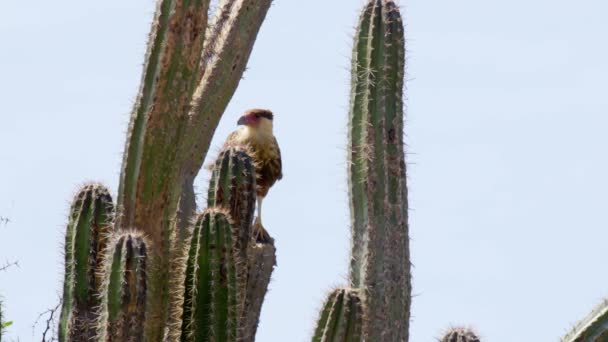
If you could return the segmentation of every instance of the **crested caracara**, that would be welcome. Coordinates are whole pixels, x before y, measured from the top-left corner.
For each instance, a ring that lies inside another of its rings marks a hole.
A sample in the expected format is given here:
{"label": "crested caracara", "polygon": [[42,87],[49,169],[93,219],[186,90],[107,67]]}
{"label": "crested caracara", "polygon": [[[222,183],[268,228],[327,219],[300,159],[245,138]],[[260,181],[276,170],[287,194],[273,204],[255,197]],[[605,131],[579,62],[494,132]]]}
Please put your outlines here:
{"label": "crested caracara", "polygon": [[257,241],[264,242],[269,240],[269,236],[262,225],[261,215],[262,201],[276,181],[282,179],[282,163],[280,150],[276,139],[273,133],[273,112],[263,109],[250,109],[243,114],[239,119],[237,123],[240,127],[229,135],[223,148],[243,146],[251,156],[255,165],[257,190],[257,217],[254,224],[254,235]]}

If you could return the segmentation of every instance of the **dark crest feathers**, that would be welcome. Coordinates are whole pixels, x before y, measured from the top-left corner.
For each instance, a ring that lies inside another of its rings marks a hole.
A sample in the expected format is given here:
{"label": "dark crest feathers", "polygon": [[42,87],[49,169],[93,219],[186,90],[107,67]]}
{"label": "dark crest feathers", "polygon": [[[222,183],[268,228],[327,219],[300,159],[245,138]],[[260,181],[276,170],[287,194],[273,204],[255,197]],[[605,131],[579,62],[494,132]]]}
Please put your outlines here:
{"label": "dark crest feathers", "polygon": [[264,109],[249,109],[245,114],[245,115],[254,114],[257,116],[267,118],[265,119],[273,120],[273,114],[270,110]]}

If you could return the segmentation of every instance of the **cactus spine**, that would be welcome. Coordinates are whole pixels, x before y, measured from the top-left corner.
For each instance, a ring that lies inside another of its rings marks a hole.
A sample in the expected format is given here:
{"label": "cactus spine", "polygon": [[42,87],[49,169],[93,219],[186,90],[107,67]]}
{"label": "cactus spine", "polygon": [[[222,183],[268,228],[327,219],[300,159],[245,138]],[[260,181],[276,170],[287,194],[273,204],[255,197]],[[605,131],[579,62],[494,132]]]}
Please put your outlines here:
{"label": "cactus spine", "polygon": [[128,232],[117,235],[107,252],[105,260],[104,275],[103,301],[100,312],[97,341],[125,341],[132,342],[143,341],[143,330],[145,319],[145,308],[147,289],[146,271],[147,267],[147,248],[145,240],[136,232]]}
{"label": "cactus spine", "polygon": [[480,342],[480,340],[473,330],[467,328],[459,327],[449,329],[447,333],[443,337],[439,342]]}
{"label": "cactus spine", "polygon": [[95,335],[96,309],[99,305],[99,293],[102,281],[101,274],[101,269],[103,254],[112,226],[114,218],[114,209],[109,191],[103,186],[99,184],[87,184],[77,194],[71,207],[65,245],[65,270],[64,293],[62,308],[59,326],[59,341],[88,341]]}
{"label": "cactus spine", "polygon": [[243,309],[246,274],[244,267],[246,262],[242,260],[238,251],[238,234],[230,221],[228,214],[212,207],[200,215],[195,224],[189,252],[185,277],[184,309],[183,313],[182,341],[234,341],[239,340],[238,322]]}
{"label": "cactus spine", "polygon": [[406,176],[404,156],[403,128],[404,37],[402,20],[397,5],[392,0],[372,0],[367,2],[359,21],[355,37],[352,61],[352,82],[349,121],[349,194],[351,211],[352,241],[352,256],[350,268],[351,287],[365,289],[365,319],[364,333],[366,340],[408,341],[411,293]]}
{"label": "cactus spine", "polygon": [[335,289],[329,296],[322,309],[312,341],[315,342],[353,342],[362,341],[363,311],[362,302],[358,290],[348,289]]}

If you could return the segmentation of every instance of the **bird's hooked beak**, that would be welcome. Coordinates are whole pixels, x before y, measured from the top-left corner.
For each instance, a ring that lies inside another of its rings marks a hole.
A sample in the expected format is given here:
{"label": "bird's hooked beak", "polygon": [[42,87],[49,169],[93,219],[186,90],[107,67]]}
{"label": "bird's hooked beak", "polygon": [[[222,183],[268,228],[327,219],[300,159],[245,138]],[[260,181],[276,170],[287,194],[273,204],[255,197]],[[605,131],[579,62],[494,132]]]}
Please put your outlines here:
{"label": "bird's hooked beak", "polygon": [[255,126],[256,122],[254,118],[250,115],[242,115],[237,122],[238,125]]}

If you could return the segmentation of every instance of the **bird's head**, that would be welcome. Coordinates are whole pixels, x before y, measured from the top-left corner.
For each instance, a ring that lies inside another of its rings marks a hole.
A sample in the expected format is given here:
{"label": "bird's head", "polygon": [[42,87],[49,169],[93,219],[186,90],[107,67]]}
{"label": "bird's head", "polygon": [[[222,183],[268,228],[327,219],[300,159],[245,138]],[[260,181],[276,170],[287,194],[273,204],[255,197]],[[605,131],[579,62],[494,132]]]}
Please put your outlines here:
{"label": "bird's head", "polygon": [[245,112],[239,119],[237,123],[238,125],[242,125],[254,130],[267,133],[272,133],[273,114],[270,110],[262,109],[252,109]]}

